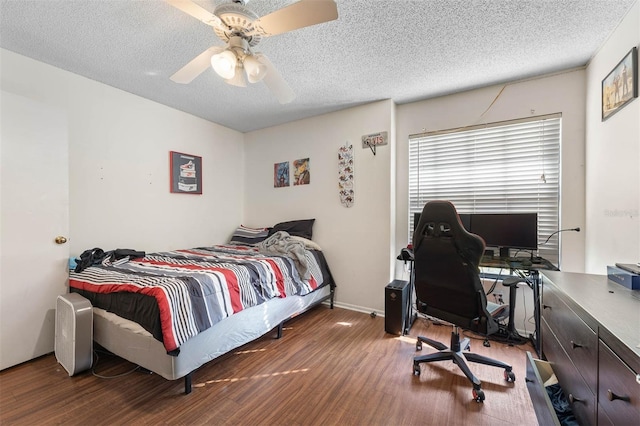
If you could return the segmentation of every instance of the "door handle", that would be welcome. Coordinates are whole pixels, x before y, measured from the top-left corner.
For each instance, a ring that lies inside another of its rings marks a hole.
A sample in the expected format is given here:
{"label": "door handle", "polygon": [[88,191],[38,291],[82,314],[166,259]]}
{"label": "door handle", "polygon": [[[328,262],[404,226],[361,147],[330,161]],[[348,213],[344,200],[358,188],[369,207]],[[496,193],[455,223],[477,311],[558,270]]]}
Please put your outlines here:
{"label": "door handle", "polygon": [[63,236],[57,236],[54,241],[57,243],[55,244],[63,244],[67,242],[67,238]]}

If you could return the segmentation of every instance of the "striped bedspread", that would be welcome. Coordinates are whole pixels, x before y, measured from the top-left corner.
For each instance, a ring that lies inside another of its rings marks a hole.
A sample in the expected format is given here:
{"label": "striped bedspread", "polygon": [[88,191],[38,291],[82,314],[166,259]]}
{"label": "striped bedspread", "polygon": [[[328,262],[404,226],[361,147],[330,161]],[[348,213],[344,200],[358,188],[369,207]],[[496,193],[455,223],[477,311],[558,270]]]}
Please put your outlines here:
{"label": "striped bedspread", "polygon": [[145,294],[156,299],[159,311],[163,343],[168,352],[176,351],[184,342],[225,318],[244,309],[257,305],[271,298],[309,294],[325,282],[319,262],[324,259],[321,252],[305,250],[311,276],[309,280],[302,280],[291,258],[260,253],[256,247],[237,245],[216,246],[147,254],[144,258],[136,259],[120,265],[100,265],[91,266],[78,273],[70,271],[69,284],[71,289],[100,294],[124,292]]}

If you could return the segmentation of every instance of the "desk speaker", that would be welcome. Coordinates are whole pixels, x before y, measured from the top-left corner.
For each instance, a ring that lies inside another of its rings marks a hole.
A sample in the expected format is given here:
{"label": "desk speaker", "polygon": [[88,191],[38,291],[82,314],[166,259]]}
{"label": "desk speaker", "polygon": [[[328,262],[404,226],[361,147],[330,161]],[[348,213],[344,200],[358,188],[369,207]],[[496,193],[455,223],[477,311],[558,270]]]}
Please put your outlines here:
{"label": "desk speaker", "polygon": [[394,280],[385,287],[385,331],[392,334],[403,335],[408,322],[408,311],[410,300],[410,296],[409,291],[410,287],[408,281]]}

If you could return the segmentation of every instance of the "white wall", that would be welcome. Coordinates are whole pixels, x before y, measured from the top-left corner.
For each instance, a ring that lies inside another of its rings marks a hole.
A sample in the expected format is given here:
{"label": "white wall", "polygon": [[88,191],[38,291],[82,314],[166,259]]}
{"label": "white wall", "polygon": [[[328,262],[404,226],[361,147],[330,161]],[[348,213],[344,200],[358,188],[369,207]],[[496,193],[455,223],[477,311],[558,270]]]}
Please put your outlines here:
{"label": "white wall", "polygon": [[[584,227],[585,182],[584,159],[584,105],[585,99],[584,86],[585,78],[583,69],[508,84],[501,93],[504,85],[489,87],[439,98],[398,106],[397,141],[396,245],[398,250],[407,245],[408,211],[408,135],[429,131],[433,131],[554,113],[562,113],[560,228]],[[582,272],[584,268],[584,232],[561,234],[561,267],[563,271]]]}
{"label": "white wall", "polygon": [[[208,245],[226,241],[242,217],[244,186],[244,158],[243,135],[238,132],[88,79],[1,49],[1,83],[4,90],[66,110],[69,131],[70,253],[73,257],[88,248],[99,247],[104,249],[129,248],[152,251]],[[169,192],[169,150],[201,156],[203,160],[203,195],[173,194]]]}
{"label": "white wall", "polygon": [[[313,239],[322,246],[337,284],[336,297],[338,305],[366,311],[384,312],[384,289],[391,277],[394,254],[393,201],[394,140],[393,125],[393,104],[390,100],[371,104],[294,122],[246,134],[246,182],[244,218],[247,225],[270,226],[281,221],[314,218]],[[355,175],[355,204],[349,208],[341,206],[338,191],[338,148],[348,141],[354,145]],[[310,157],[311,181],[309,185],[273,188],[273,164]],[[361,136],[381,131],[389,132],[389,145],[378,147],[376,156],[367,148],[362,149]]]}
{"label": "white wall", "polygon": [[587,166],[586,181],[587,188],[586,207],[586,273],[607,274],[606,267],[617,262],[630,263],[640,261],[640,146],[640,100],[636,99],[605,121],[601,122],[601,82],[607,75],[632,48],[640,44],[640,2],[636,2],[622,22],[588,65],[586,72],[587,95],[586,100],[586,162]]}
{"label": "white wall", "polygon": [[[563,117],[562,140],[561,226],[566,227],[584,226],[585,173],[584,168],[584,69],[509,84],[486,114],[482,115],[501,90],[501,85],[396,107],[390,100],[303,120],[246,134],[246,177],[245,220],[247,225],[268,226],[280,221],[315,217],[314,239],[323,246],[339,287],[337,293],[337,304],[364,311],[371,310],[380,312],[384,310],[384,287],[392,278],[409,279],[403,263],[394,258],[407,243],[408,135],[426,130],[434,130],[561,112]],[[346,140],[356,143],[356,203],[350,210],[340,206],[337,193],[337,149]],[[311,157],[312,184],[308,187],[273,188],[273,163]],[[584,268],[584,233],[566,233],[562,239],[562,270],[582,272]],[[360,135],[395,128],[390,146],[379,148],[377,156],[359,146]]]}

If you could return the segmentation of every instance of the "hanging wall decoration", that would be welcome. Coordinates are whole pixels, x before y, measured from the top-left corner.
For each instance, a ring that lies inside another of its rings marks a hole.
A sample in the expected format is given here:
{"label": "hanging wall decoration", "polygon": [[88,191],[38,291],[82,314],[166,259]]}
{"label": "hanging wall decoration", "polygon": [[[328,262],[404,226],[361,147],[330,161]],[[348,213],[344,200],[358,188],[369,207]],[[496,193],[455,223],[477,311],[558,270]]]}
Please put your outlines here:
{"label": "hanging wall decoration", "polygon": [[310,183],[310,173],[309,158],[305,158],[303,159],[293,160],[294,178],[294,185],[305,185]]}
{"label": "hanging wall decoration", "polygon": [[638,58],[637,47],[633,47],[617,65],[613,69],[602,82],[602,121],[604,121],[617,112],[633,100],[638,97]]}
{"label": "hanging wall decoration", "polygon": [[338,151],[338,180],[339,194],[342,205],[348,208],[352,206],[354,202],[354,184],[353,186],[354,171],[353,145],[346,141],[345,145],[341,146]]}
{"label": "hanging wall decoration", "polygon": [[202,194],[202,158],[199,156],[170,151],[170,192],[175,193]]}
{"label": "hanging wall decoration", "polygon": [[385,131],[376,133],[362,136],[362,147],[370,149],[374,156],[376,155],[376,147],[379,146],[388,144],[388,132]]}
{"label": "hanging wall decoration", "polygon": [[289,187],[289,162],[282,162],[280,163],[274,163],[274,188],[283,187]]}

